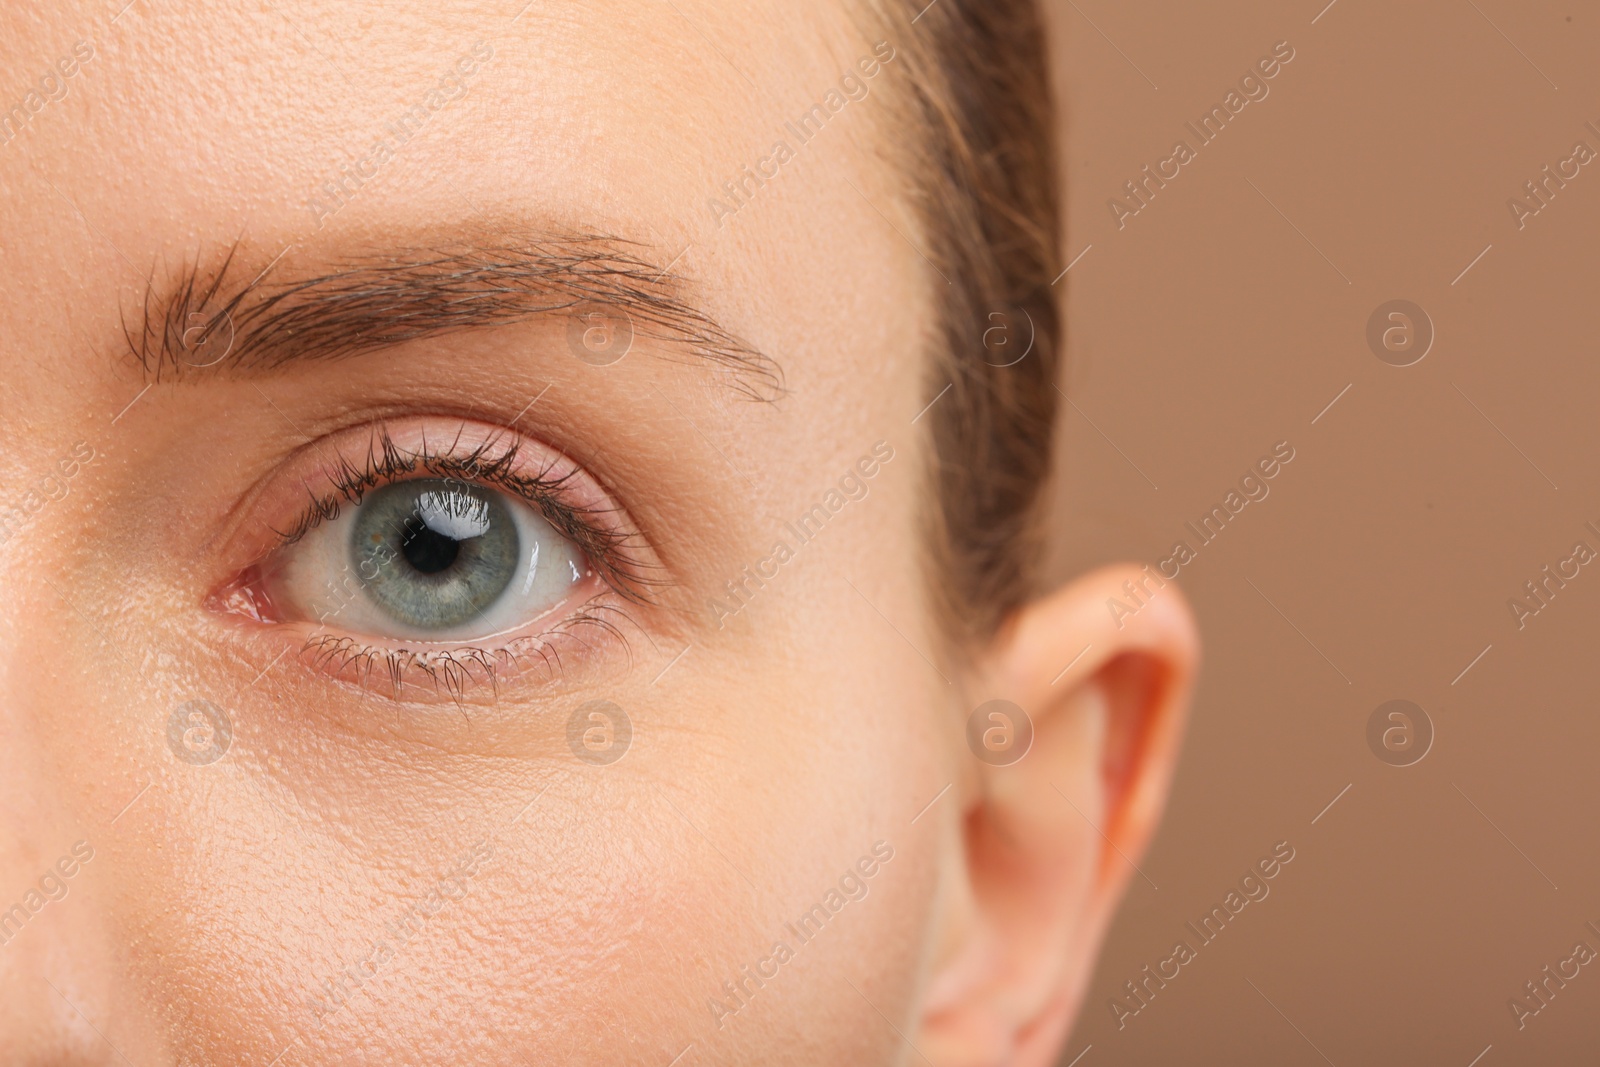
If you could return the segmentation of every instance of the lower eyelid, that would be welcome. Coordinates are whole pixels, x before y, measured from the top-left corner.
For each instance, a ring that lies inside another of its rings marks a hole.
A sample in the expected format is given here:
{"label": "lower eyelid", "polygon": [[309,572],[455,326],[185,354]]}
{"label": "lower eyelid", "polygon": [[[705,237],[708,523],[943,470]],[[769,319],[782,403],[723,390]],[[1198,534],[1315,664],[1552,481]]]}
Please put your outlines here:
{"label": "lower eyelid", "polygon": [[[266,665],[295,660],[304,668],[370,695],[402,701],[439,702],[492,702],[508,687],[520,684],[547,685],[558,680],[567,681],[571,672],[591,670],[615,651],[631,658],[629,634],[638,625],[615,593],[607,589],[582,602],[554,624],[536,632],[508,635],[498,642],[459,642],[430,647],[424,642],[387,641],[321,631],[299,622],[269,628],[276,635],[263,644],[277,645]],[[284,645],[281,637],[289,636],[294,643]]]}

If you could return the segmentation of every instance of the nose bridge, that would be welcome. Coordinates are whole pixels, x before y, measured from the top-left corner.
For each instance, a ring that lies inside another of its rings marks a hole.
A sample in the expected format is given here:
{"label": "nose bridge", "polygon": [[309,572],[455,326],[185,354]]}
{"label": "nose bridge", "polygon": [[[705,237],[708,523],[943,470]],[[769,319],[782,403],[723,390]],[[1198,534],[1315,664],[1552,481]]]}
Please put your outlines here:
{"label": "nose bridge", "polygon": [[96,1032],[110,1025],[110,1007],[116,999],[115,951],[95,888],[96,860],[95,833],[76,800],[83,795],[58,757],[50,684],[27,666],[38,654],[38,639],[25,639],[31,628],[17,616],[20,588],[14,560],[0,559],[0,708],[0,1063],[25,1067],[47,1064],[82,1065],[117,1062],[118,1056]]}
{"label": "nose bridge", "polygon": [[104,927],[90,913],[85,875],[94,858],[91,846],[62,803],[61,783],[50,781],[38,741],[27,723],[28,698],[7,688],[0,689],[0,1062],[7,1064],[97,1064],[108,1061],[87,1021],[109,1001],[110,960],[98,932]]}
{"label": "nose bridge", "polygon": [[[28,573],[42,562],[21,537],[0,540],[0,901],[24,892],[24,884],[34,880],[54,857],[46,858],[58,841],[70,847],[70,813],[48,755],[50,739],[49,726],[40,716],[48,713],[48,683],[39,684],[38,674],[27,669],[28,660],[37,657],[45,645],[40,633],[50,629],[45,618],[28,619],[30,599]],[[0,920],[0,944],[16,933]]]}
{"label": "nose bridge", "polygon": [[[17,638],[21,628],[14,617],[17,601],[15,595],[0,597],[0,634],[0,755],[0,951],[7,950],[43,907],[28,911],[25,898],[54,857],[51,850],[72,845],[70,815],[64,808],[60,782],[53,779],[47,754],[47,739],[40,731],[38,697],[25,683],[26,675],[21,663],[29,653],[25,643]],[[14,900],[24,902],[21,915],[9,911]]]}
{"label": "nose bridge", "polygon": [[[108,1007],[113,1001],[112,975],[97,958],[94,935],[85,925],[67,921],[60,914],[46,919],[42,913],[0,947],[0,1062],[21,1067],[109,1065],[120,1061],[114,1014]],[[27,909],[20,901],[8,900],[4,907]]]}

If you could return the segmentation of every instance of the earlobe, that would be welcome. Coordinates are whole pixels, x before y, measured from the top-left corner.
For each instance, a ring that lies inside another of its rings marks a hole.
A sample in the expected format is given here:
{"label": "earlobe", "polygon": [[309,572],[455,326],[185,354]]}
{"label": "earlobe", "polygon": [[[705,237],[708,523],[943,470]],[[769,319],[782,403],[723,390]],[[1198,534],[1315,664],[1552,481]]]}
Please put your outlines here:
{"label": "earlobe", "polygon": [[917,1047],[936,1065],[1003,1063],[1046,1067],[1053,1062],[1093,968],[1094,957],[1130,876],[1144,878],[1137,866],[1157,824],[1171,779],[1199,656],[1194,618],[1177,584],[1130,564],[1099,569],[1020,609],[985,656],[976,700],[1006,699],[1025,711],[1032,728],[1031,748],[1013,763],[972,755],[974,785],[961,810],[964,884],[946,895],[944,954],[937,964],[923,1014]]}

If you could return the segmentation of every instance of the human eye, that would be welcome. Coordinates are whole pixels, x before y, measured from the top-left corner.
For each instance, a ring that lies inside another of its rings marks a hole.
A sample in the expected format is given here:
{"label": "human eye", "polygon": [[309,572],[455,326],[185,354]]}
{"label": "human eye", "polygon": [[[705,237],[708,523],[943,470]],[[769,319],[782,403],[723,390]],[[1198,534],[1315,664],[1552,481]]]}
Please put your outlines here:
{"label": "human eye", "polygon": [[559,609],[592,571],[580,550],[524,501],[502,491],[449,478],[417,478],[385,484],[284,549],[263,577],[263,594],[291,614],[377,636],[434,642],[479,639],[510,631]]}
{"label": "human eye", "polygon": [[256,510],[273,535],[254,559],[211,598],[218,610],[301,635],[312,662],[340,677],[368,684],[375,675],[398,692],[417,672],[457,693],[473,682],[495,682],[504,671],[557,665],[578,629],[595,627],[617,637],[627,603],[644,601],[648,584],[641,539],[590,476],[565,457],[506,429],[458,424],[454,428],[378,425],[322,443],[275,478]]}

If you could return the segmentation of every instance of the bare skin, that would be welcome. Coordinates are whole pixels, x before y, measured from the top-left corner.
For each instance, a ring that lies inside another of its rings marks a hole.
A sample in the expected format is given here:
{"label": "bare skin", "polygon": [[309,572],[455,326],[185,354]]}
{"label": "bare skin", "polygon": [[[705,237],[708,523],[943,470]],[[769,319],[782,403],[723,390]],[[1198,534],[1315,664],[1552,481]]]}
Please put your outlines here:
{"label": "bare skin", "polygon": [[[226,7],[140,3],[120,13],[84,3],[0,14],[8,89],[39,96],[0,151],[0,523],[0,910],[0,999],[0,1058],[9,1064],[538,1063],[1049,1064],[1058,1051],[1118,897],[1164,800],[1197,657],[1193,620],[1174,585],[1119,627],[1103,606],[1138,569],[1101,570],[1028,606],[970,660],[943,658],[917,549],[925,487],[925,326],[934,298],[896,170],[876,146],[895,116],[894,42],[864,33],[842,7],[593,4]],[[408,614],[418,587],[341,552],[385,484],[437,480],[407,506],[434,532],[520,523],[519,591],[428,629]],[[996,697],[1024,708],[1035,730],[1028,755],[1004,767],[973,758],[967,715]],[[846,73],[864,88],[780,164],[771,146]],[[492,293],[515,290],[500,313],[450,320],[450,283],[478,310]],[[720,191],[747,166],[778,174],[740,205]],[[575,320],[578,291],[602,293],[602,318]],[[340,296],[358,286],[376,309],[363,321]],[[369,469],[385,442],[408,469]],[[403,319],[416,335],[374,338]]]}

